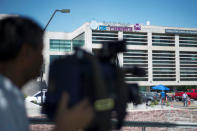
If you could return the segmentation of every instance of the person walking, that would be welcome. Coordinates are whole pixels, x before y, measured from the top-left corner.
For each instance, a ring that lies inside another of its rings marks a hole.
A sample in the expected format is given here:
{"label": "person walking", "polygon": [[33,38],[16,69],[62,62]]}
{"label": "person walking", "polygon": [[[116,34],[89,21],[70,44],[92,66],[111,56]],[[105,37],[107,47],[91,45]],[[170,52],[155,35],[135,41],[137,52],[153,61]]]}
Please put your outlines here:
{"label": "person walking", "polygon": [[165,97],[165,92],[163,90],[160,95],[161,97],[161,105],[164,105]]}
{"label": "person walking", "polygon": [[185,91],[183,95],[182,96],[184,108],[185,107],[189,106],[188,105],[188,96]]}

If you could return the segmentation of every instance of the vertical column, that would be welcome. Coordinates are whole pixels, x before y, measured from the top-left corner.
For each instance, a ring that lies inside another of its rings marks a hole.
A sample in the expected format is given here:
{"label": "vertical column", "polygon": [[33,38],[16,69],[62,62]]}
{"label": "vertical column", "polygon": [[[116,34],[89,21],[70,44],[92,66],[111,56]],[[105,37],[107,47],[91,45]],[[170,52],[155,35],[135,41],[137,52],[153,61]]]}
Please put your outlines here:
{"label": "vertical column", "polygon": [[153,74],[152,59],[152,32],[149,32],[147,33],[148,37],[147,35],[148,41],[148,84],[149,82],[150,86],[153,81]]}
{"label": "vertical column", "polygon": [[89,52],[91,53],[92,51],[92,31],[89,27],[89,25],[87,25],[85,31],[85,44],[84,48]]}
{"label": "vertical column", "polygon": [[176,66],[176,82],[179,83],[180,81],[180,61],[179,57],[180,59],[179,50],[180,52],[179,43],[179,35],[175,35],[175,60],[176,64],[175,62]]}
{"label": "vertical column", "polygon": [[118,40],[123,40],[123,32],[118,32]]}
{"label": "vertical column", "polygon": [[45,67],[44,68],[45,70],[43,76],[43,81],[44,79],[47,83],[48,81],[48,72],[50,61],[49,59],[50,55],[49,50],[50,52],[50,40],[49,36],[50,36],[48,32],[47,31],[44,35],[44,43],[43,56],[44,60],[43,63]]}
{"label": "vertical column", "polygon": [[[123,67],[123,53],[119,53],[118,56],[119,63],[120,67]],[[118,32],[118,40],[123,40],[123,32]],[[125,44],[126,44],[126,43],[125,42]]]}
{"label": "vertical column", "polygon": [[71,50],[70,50],[73,54],[73,40],[70,40]]}
{"label": "vertical column", "polygon": [[150,92],[150,86],[147,86],[146,88],[146,92]]}

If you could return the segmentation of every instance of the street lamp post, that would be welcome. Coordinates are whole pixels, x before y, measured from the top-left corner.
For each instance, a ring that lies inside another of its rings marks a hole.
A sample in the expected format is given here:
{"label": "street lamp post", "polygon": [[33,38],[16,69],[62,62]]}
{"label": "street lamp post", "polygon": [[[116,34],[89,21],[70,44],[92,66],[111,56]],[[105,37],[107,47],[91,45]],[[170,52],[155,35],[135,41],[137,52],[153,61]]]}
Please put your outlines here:
{"label": "street lamp post", "polygon": [[[70,9],[60,9],[62,10],[56,9],[53,13],[47,24],[44,28],[43,31],[46,31],[46,29],[53,18],[56,13],[57,12],[66,13],[70,13]],[[43,88],[42,84],[43,80],[44,66],[44,63],[42,66],[40,75],[41,79],[40,80],[41,92],[42,96],[41,94],[41,104],[43,104]]]}
{"label": "street lamp post", "polygon": [[56,12],[66,13],[70,13],[70,9],[61,9],[63,10],[56,9],[49,20],[47,24],[43,30],[45,31],[50,22],[54,16]]}

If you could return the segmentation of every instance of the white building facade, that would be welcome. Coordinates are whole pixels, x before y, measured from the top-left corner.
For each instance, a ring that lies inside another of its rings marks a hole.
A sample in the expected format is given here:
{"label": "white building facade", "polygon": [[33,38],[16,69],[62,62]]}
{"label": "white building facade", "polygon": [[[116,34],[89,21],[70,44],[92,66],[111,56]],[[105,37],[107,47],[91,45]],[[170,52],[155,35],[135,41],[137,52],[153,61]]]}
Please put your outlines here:
{"label": "white building facade", "polygon": [[127,52],[118,55],[120,66],[125,67],[130,67],[137,66],[145,69],[147,73],[145,77],[137,77],[130,75],[126,75],[125,78],[128,83],[136,82],[143,86],[152,86],[160,84],[171,86],[193,85],[197,85],[197,28],[187,28],[169,27],[157,26],[134,24],[136,25],[128,25],[105,23],[97,23],[95,20],[90,23],[86,23],[73,32],[69,33],[57,32],[46,32],[44,40],[45,45],[44,52],[45,64],[45,68],[44,79],[47,80],[49,65],[53,60],[62,56],[63,55],[72,53],[74,47],[81,47],[85,49],[90,52],[94,52],[100,49],[103,42],[111,41],[116,40],[126,40]]}

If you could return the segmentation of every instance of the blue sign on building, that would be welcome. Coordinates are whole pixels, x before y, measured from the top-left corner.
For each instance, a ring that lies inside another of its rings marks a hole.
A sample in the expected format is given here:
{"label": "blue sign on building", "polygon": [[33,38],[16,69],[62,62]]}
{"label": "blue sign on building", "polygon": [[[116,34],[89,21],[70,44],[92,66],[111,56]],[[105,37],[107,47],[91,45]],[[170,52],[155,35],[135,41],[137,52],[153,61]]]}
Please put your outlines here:
{"label": "blue sign on building", "polygon": [[99,30],[103,31],[107,30],[107,26],[100,25],[99,28]]}

